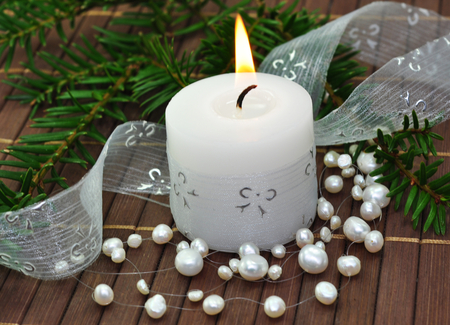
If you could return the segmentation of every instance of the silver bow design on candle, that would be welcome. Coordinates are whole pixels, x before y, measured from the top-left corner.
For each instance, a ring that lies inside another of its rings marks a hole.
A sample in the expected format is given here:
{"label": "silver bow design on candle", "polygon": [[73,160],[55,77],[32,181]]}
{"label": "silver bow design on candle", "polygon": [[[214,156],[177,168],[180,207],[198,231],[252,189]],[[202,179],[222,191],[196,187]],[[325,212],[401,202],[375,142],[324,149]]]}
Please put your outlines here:
{"label": "silver bow design on candle", "polygon": [[[263,193],[256,191],[254,194],[252,189],[248,187],[245,187],[239,191],[239,195],[243,198],[252,200],[251,196],[256,198],[256,201],[245,204],[238,206],[236,206],[236,208],[240,208],[242,213],[243,213],[245,209],[251,205],[253,202],[258,208],[260,213],[262,218],[266,212],[267,214],[267,211],[262,207],[262,203],[259,202],[264,200],[269,201],[273,200],[277,195],[277,193],[275,189],[270,189]],[[262,195],[262,194],[266,194],[267,195]]]}
{"label": "silver bow design on candle", "polygon": [[179,180],[181,180],[181,183],[175,183],[174,181],[173,188],[175,195],[182,198],[184,207],[190,209],[190,207],[187,199],[185,195],[190,195],[195,197],[199,196],[196,192],[195,194],[195,189],[188,191],[185,189],[187,181],[186,178],[185,174],[179,171],[178,176]]}

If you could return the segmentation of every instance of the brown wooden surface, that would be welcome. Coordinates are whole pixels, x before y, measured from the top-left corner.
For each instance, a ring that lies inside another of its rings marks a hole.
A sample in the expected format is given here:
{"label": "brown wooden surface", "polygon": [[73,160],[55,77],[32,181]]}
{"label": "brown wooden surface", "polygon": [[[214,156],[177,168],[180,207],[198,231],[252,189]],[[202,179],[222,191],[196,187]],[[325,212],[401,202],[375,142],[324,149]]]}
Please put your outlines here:
{"label": "brown wooden surface", "polygon": [[[320,275],[305,274],[282,283],[254,283],[234,279],[207,294],[216,293],[226,298],[244,297],[263,302],[269,295],[279,295],[290,306],[313,296],[315,284],[323,280],[330,281],[342,290],[337,301],[332,306],[324,306],[313,298],[293,308],[289,308],[283,317],[273,320],[266,316],[261,305],[243,300],[228,301],[223,312],[216,316],[208,316],[201,311],[192,311],[170,308],[161,320],[151,320],[143,308],[113,304],[107,307],[98,306],[91,298],[91,290],[74,279],[59,281],[40,281],[0,266],[0,325],[15,324],[220,324],[450,324],[450,284],[448,272],[450,268],[450,246],[422,241],[427,239],[450,240],[450,234],[438,237],[430,231],[426,234],[412,230],[411,222],[395,211],[392,204],[386,210],[378,229],[387,237],[384,249],[376,254],[368,253],[362,245],[353,245],[349,252],[361,259],[362,271],[347,284],[347,279],[337,272],[336,261],[347,249],[349,242],[337,237],[326,247],[330,262],[328,269]],[[151,227],[161,223],[172,225],[173,221],[169,209],[132,197],[110,193],[103,193],[104,225],[113,226],[104,230],[104,238],[116,236],[125,240],[134,229],[121,229],[116,225],[126,225],[138,227]],[[134,272],[134,267],[128,263],[116,265],[103,255],[88,270],[76,277],[92,288],[99,283],[107,283],[114,289],[116,301],[141,307],[147,299],[136,290],[137,275],[120,276],[88,272]],[[182,276],[174,269],[157,273],[143,274],[144,278],[155,292],[183,295],[192,289],[210,290],[222,284],[215,266],[207,264],[202,272],[192,279]],[[22,135],[40,131],[28,128],[30,108],[17,102],[5,101],[3,96],[18,92],[5,84],[0,87],[0,138],[15,140]],[[127,256],[142,271],[160,270],[172,268],[176,252],[173,245],[158,245],[146,240],[139,249],[127,249]],[[371,2],[367,0],[303,0],[299,6],[310,10],[320,8],[322,14],[342,15]],[[71,42],[80,42],[80,32],[93,41],[93,25],[106,27],[113,16],[93,13],[77,19],[76,30],[64,27]],[[418,0],[406,2],[436,11],[446,16],[450,16],[450,3],[438,0]],[[59,39],[54,30],[48,34],[48,45],[44,48],[33,38],[33,51],[46,50],[63,58],[63,51],[57,46]],[[193,303],[184,297],[165,295],[167,305],[201,310],[201,303]],[[60,166],[59,172],[72,184],[76,183],[85,172],[76,166]],[[301,273],[295,254],[284,266],[282,279],[291,278]],[[352,215],[359,215],[359,203],[347,200],[339,212],[343,219]],[[346,180],[343,192],[328,197],[336,208],[352,189],[350,182]],[[99,127],[107,137],[117,124],[105,119]],[[219,253],[212,256],[213,261],[226,265],[233,254]],[[450,139],[450,121],[435,128],[446,139]],[[198,38],[182,39],[182,47],[189,50],[197,46]],[[26,61],[25,52],[17,50],[12,68],[20,68],[19,61]],[[126,105],[126,114],[131,119],[137,119],[139,112],[136,106]],[[446,153],[450,152],[449,141],[437,145],[437,151]],[[120,7],[109,9],[112,13],[141,9],[137,8]],[[323,168],[322,158],[325,147],[318,152],[318,172]],[[446,161],[440,174],[450,171],[450,161]],[[177,231],[172,242],[178,242],[184,239]],[[150,237],[150,230],[136,231],[144,237]],[[124,32],[130,31],[122,26],[107,27]],[[265,252],[270,264],[280,263]],[[101,146],[92,146],[93,153],[100,154]],[[168,203],[168,197],[156,197],[155,199]],[[317,219],[312,229],[320,228],[321,222]],[[41,60],[36,59],[36,66],[46,67]],[[213,12],[215,8],[211,6],[208,10]],[[277,1],[266,1],[271,5]],[[238,2],[227,0],[228,4]],[[3,149],[8,144],[0,144]],[[4,56],[0,62],[4,65]]]}

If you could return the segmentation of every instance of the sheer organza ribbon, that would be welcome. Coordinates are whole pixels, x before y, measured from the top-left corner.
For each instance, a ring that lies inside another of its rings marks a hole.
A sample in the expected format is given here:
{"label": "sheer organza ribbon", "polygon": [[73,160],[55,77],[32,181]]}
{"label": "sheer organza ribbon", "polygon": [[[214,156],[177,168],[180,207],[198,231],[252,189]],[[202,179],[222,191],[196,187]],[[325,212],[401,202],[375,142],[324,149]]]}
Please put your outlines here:
{"label": "sheer organza ribbon", "polygon": [[[274,49],[262,64],[259,71],[283,76],[302,85],[312,96],[316,116],[323,97],[327,70],[338,43],[350,45],[359,50],[359,60],[378,70],[357,87],[347,101],[338,109],[315,123],[316,145],[328,145],[375,138],[378,127],[387,132],[402,129],[403,115],[410,114],[415,109],[421,122],[426,118],[434,125],[449,118],[450,95],[450,21],[430,11],[399,3],[379,2],[361,8],[301,37],[295,39]],[[171,189],[167,157],[165,148],[166,134],[164,126],[139,121],[124,124],[118,127],[109,138],[96,164],[85,177],[74,186],[44,201],[24,209],[0,215],[0,264],[36,278],[51,280],[65,278],[84,269],[94,262],[100,253],[102,242],[102,190],[138,196],[151,201],[150,194],[168,195]]]}

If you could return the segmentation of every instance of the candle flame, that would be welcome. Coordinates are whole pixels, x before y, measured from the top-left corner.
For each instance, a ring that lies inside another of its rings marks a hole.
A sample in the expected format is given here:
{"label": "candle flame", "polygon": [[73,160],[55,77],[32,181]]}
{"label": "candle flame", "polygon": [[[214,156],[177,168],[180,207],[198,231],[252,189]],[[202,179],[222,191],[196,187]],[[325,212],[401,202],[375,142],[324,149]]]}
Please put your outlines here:
{"label": "candle flame", "polygon": [[255,71],[251,49],[247,32],[241,16],[238,14],[236,18],[235,29],[235,51],[236,69],[236,73],[245,72],[255,72]]}

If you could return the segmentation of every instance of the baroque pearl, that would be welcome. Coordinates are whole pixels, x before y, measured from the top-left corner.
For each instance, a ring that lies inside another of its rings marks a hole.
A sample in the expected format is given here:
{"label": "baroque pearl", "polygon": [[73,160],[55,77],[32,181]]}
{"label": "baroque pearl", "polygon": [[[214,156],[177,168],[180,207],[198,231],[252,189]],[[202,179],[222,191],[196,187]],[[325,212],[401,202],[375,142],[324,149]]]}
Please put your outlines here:
{"label": "baroque pearl", "polygon": [[361,268],[361,263],[359,259],[357,257],[353,256],[342,256],[337,260],[337,265],[339,272],[343,275],[348,277],[357,275],[360,272]]}
{"label": "baroque pearl", "polygon": [[380,207],[376,204],[369,201],[365,202],[364,201],[360,208],[360,213],[362,218],[367,221],[371,221],[379,217],[380,217],[382,212]]}
{"label": "baroque pearl", "polygon": [[323,242],[328,243],[331,241],[332,237],[332,235],[330,229],[327,227],[325,226],[321,228],[320,233],[320,237]]}
{"label": "baroque pearl", "polygon": [[320,197],[318,200],[318,204],[322,202],[327,202],[327,201],[324,197]]}
{"label": "baroque pearl", "polygon": [[329,193],[337,193],[341,191],[343,187],[343,180],[341,176],[337,175],[332,175],[328,177],[327,177],[324,184],[326,189]]}
{"label": "baroque pearl", "polygon": [[343,169],[341,172],[341,176],[345,178],[350,178],[354,176],[356,172],[355,168],[353,167],[348,167],[350,168]]}
{"label": "baroque pearl", "polygon": [[203,239],[199,238],[195,238],[192,242],[191,241],[190,248],[197,250],[201,255],[203,258],[208,255],[209,251],[209,247],[205,241]]}
{"label": "baroque pearl", "polygon": [[254,243],[250,242],[246,242],[239,247],[238,253],[241,259],[245,256],[250,255],[258,255],[260,254],[260,250],[259,249]]}
{"label": "baroque pearl", "polygon": [[363,194],[362,188],[358,185],[354,185],[351,191],[351,194],[354,200],[358,201],[362,200]]}
{"label": "baroque pearl", "polygon": [[356,151],[356,150],[358,147],[358,145],[356,144],[352,144],[349,148],[349,154],[353,156]]}
{"label": "baroque pearl", "polygon": [[361,152],[357,160],[357,164],[359,169],[365,174],[368,174],[373,171],[381,167],[382,165],[376,163],[376,158],[374,158],[374,153],[369,153]]}
{"label": "baroque pearl", "polygon": [[137,283],[137,288],[140,293],[144,295],[148,295],[150,292],[149,287],[145,280],[144,279],[140,279]]}
{"label": "baroque pearl", "polygon": [[362,190],[365,186],[365,180],[363,176],[358,174],[357,176],[356,174],[353,180],[354,185],[358,185]]}
{"label": "baroque pearl", "polygon": [[340,155],[337,152],[333,151],[328,151],[324,156],[324,163],[327,167],[331,168],[339,166],[338,165],[338,160]]}
{"label": "baroque pearl", "polygon": [[206,314],[211,315],[215,315],[219,313],[224,309],[225,303],[223,298],[217,295],[209,295],[203,302],[203,309]]}
{"label": "baroque pearl", "polygon": [[313,244],[314,240],[314,236],[310,229],[306,228],[302,228],[298,230],[296,234],[296,242],[299,248],[301,248],[309,244]]}
{"label": "baroque pearl", "polygon": [[190,248],[190,247],[189,243],[185,241],[182,241],[177,244],[176,252],[178,253],[182,250],[189,248]]}
{"label": "baroque pearl", "polygon": [[366,174],[365,183],[366,187],[367,187],[374,184],[378,184],[379,183],[374,182],[378,179],[384,176],[382,175],[384,174],[381,174],[374,176],[373,177],[368,174],[367,176]]}
{"label": "baroque pearl", "polygon": [[252,254],[254,255],[247,255],[242,258],[239,267],[239,272],[242,277],[247,280],[252,281],[258,280],[262,278],[267,274],[269,266],[267,261],[263,256]]}
{"label": "baroque pearl", "polygon": [[128,246],[134,248],[138,248],[142,243],[142,236],[138,234],[132,234],[128,237],[127,242]]}
{"label": "baroque pearl", "polygon": [[341,218],[339,216],[335,215],[331,217],[330,222],[330,227],[333,231],[334,230],[340,227],[342,223]]}
{"label": "baroque pearl", "polygon": [[373,230],[366,235],[364,242],[364,244],[367,250],[372,253],[375,253],[381,250],[384,244],[384,239],[382,233],[377,230]]}
{"label": "baroque pearl", "polygon": [[365,188],[363,194],[363,200],[364,202],[369,201],[374,203],[378,205],[382,208],[386,207],[390,202],[391,198],[385,195],[389,193],[389,189],[384,185],[380,184],[374,184]]}
{"label": "baroque pearl", "polygon": [[317,211],[318,215],[321,220],[329,220],[334,213],[334,208],[332,204],[330,202],[326,201],[324,202],[320,202],[317,207]]}
{"label": "baroque pearl", "polygon": [[94,299],[99,305],[106,306],[110,304],[114,299],[114,293],[110,286],[106,284],[98,284],[94,290]]}
{"label": "baroque pearl", "polygon": [[277,280],[282,274],[282,268],[278,265],[271,265],[268,271],[268,275],[271,280]]}
{"label": "baroque pearl", "polygon": [[155,243],[160,244],[165,244],[171,240],[173,236],[173,232],[171,228],[168,226],[164,224],[160,224],[156,226],[152,232],[152,238]]}
{"label": "baroque pearl", "polygon": [[105,255],[109,257],[110,257],[112,252],[114,248],[123,248],[123,242],[118,238],[110,238],[105,240],[102,246],[102,250]]}
{"label": "baroque pearl", "polygon": [[162,317],[165,313],[167,309],[166,302],[163,296],[159,294],[154,295],[154,296],[147,300],[145,304],[145,308],[149,316],[154,319],[158,319]]}
{"label": "baroque pearl", "polygon": [[199,252],[196,250],[189,248],[181,251],[176,255],[175,262],[175,266],[179,273],[186,276],[194,276],[201,272],[203,268],[203,259]]}
{"label": "baroque pearl", "polygon": [[196,289],[192,290],[191,289],[188,293],[188,299],[193,302],[197,302],[203,299],[204,294],[202,290]]}
{"label": "baroque pearl", "polygon": [[274,295],[269,297],[265,300],[264,306],[264,310],[267,316],[271,317],[272,318],[277,318],[281,316],[285,313],[286,307],[286,305],[283,299],[277,296]]}
{"label": "baroque pearl", "polygon": [[325,248],[325,243],[321,241],[317,241],[315,244],[315,246],[316,246],[324,250],[325,252],[326,246]]}
{"label": "baroque pearl", "polygon": [[124,249],[122,248],[114,248],[111,254],[111,260],[115,263],[121,263],[125,260],[126,256],[126,253]]}
{"label": "baroque pearl", "polygon": [[360,243],[364,241],[365,237],[370,231],[370,227],[365,221],[360,218],[353,216],[351,216],[346,220],[344,224],[343,231],[346,237],[350,240],[355,242]]}
{"label": "baroque pearl", "polygon": [[220,278],[226,281],[230,280],[232,278],[233,274],[233,271],[227,266],[223,265],[218,268],[218,274]]}
{"label": "baroque pearl", "polygon": [[284,245],[283,245],[277,244],[279,245],[275,245],[271,250],[272,255],[276,258],[280,258],[278,259],[284,258],[286,253],[286,249]]}
{"label": "baroque pearl", "polygon": [[352,164],[352,157],[348,154],[341,154],[338,159],[337,163],[338,163],[339,168],[344,169],[345,169],[349,168]]}
{"label": "baroque pearl", "polygon": [[301,268],[307,272],[307,273],[314,274],[322,273],[327,268],[328,264],[328,256],[324,250],[314,245],[306,245],[301,249],[298,257],[298,261]]}
{"label": "baroque pearl", "polygon": [[62,260],[58,262],[55,265],[54,269],[57,274],[62,274],[68,271],[69,269],[69,265],[66,261]]}
{"label": "baroque pearl", "polygon": [[331,305],[336,300],[337,296],[337,290],[335,286],[331,283],[326,281],[322,281],[317,284],[315,288],[315,295],[318,301],[325,305]]}
{"label": "baroque pearl", "polygon": [[235,258],[231,259],[230,258],[229,265],[230,269],[235,273],[239,273],[239,268],[240,260],[239,260]]}

